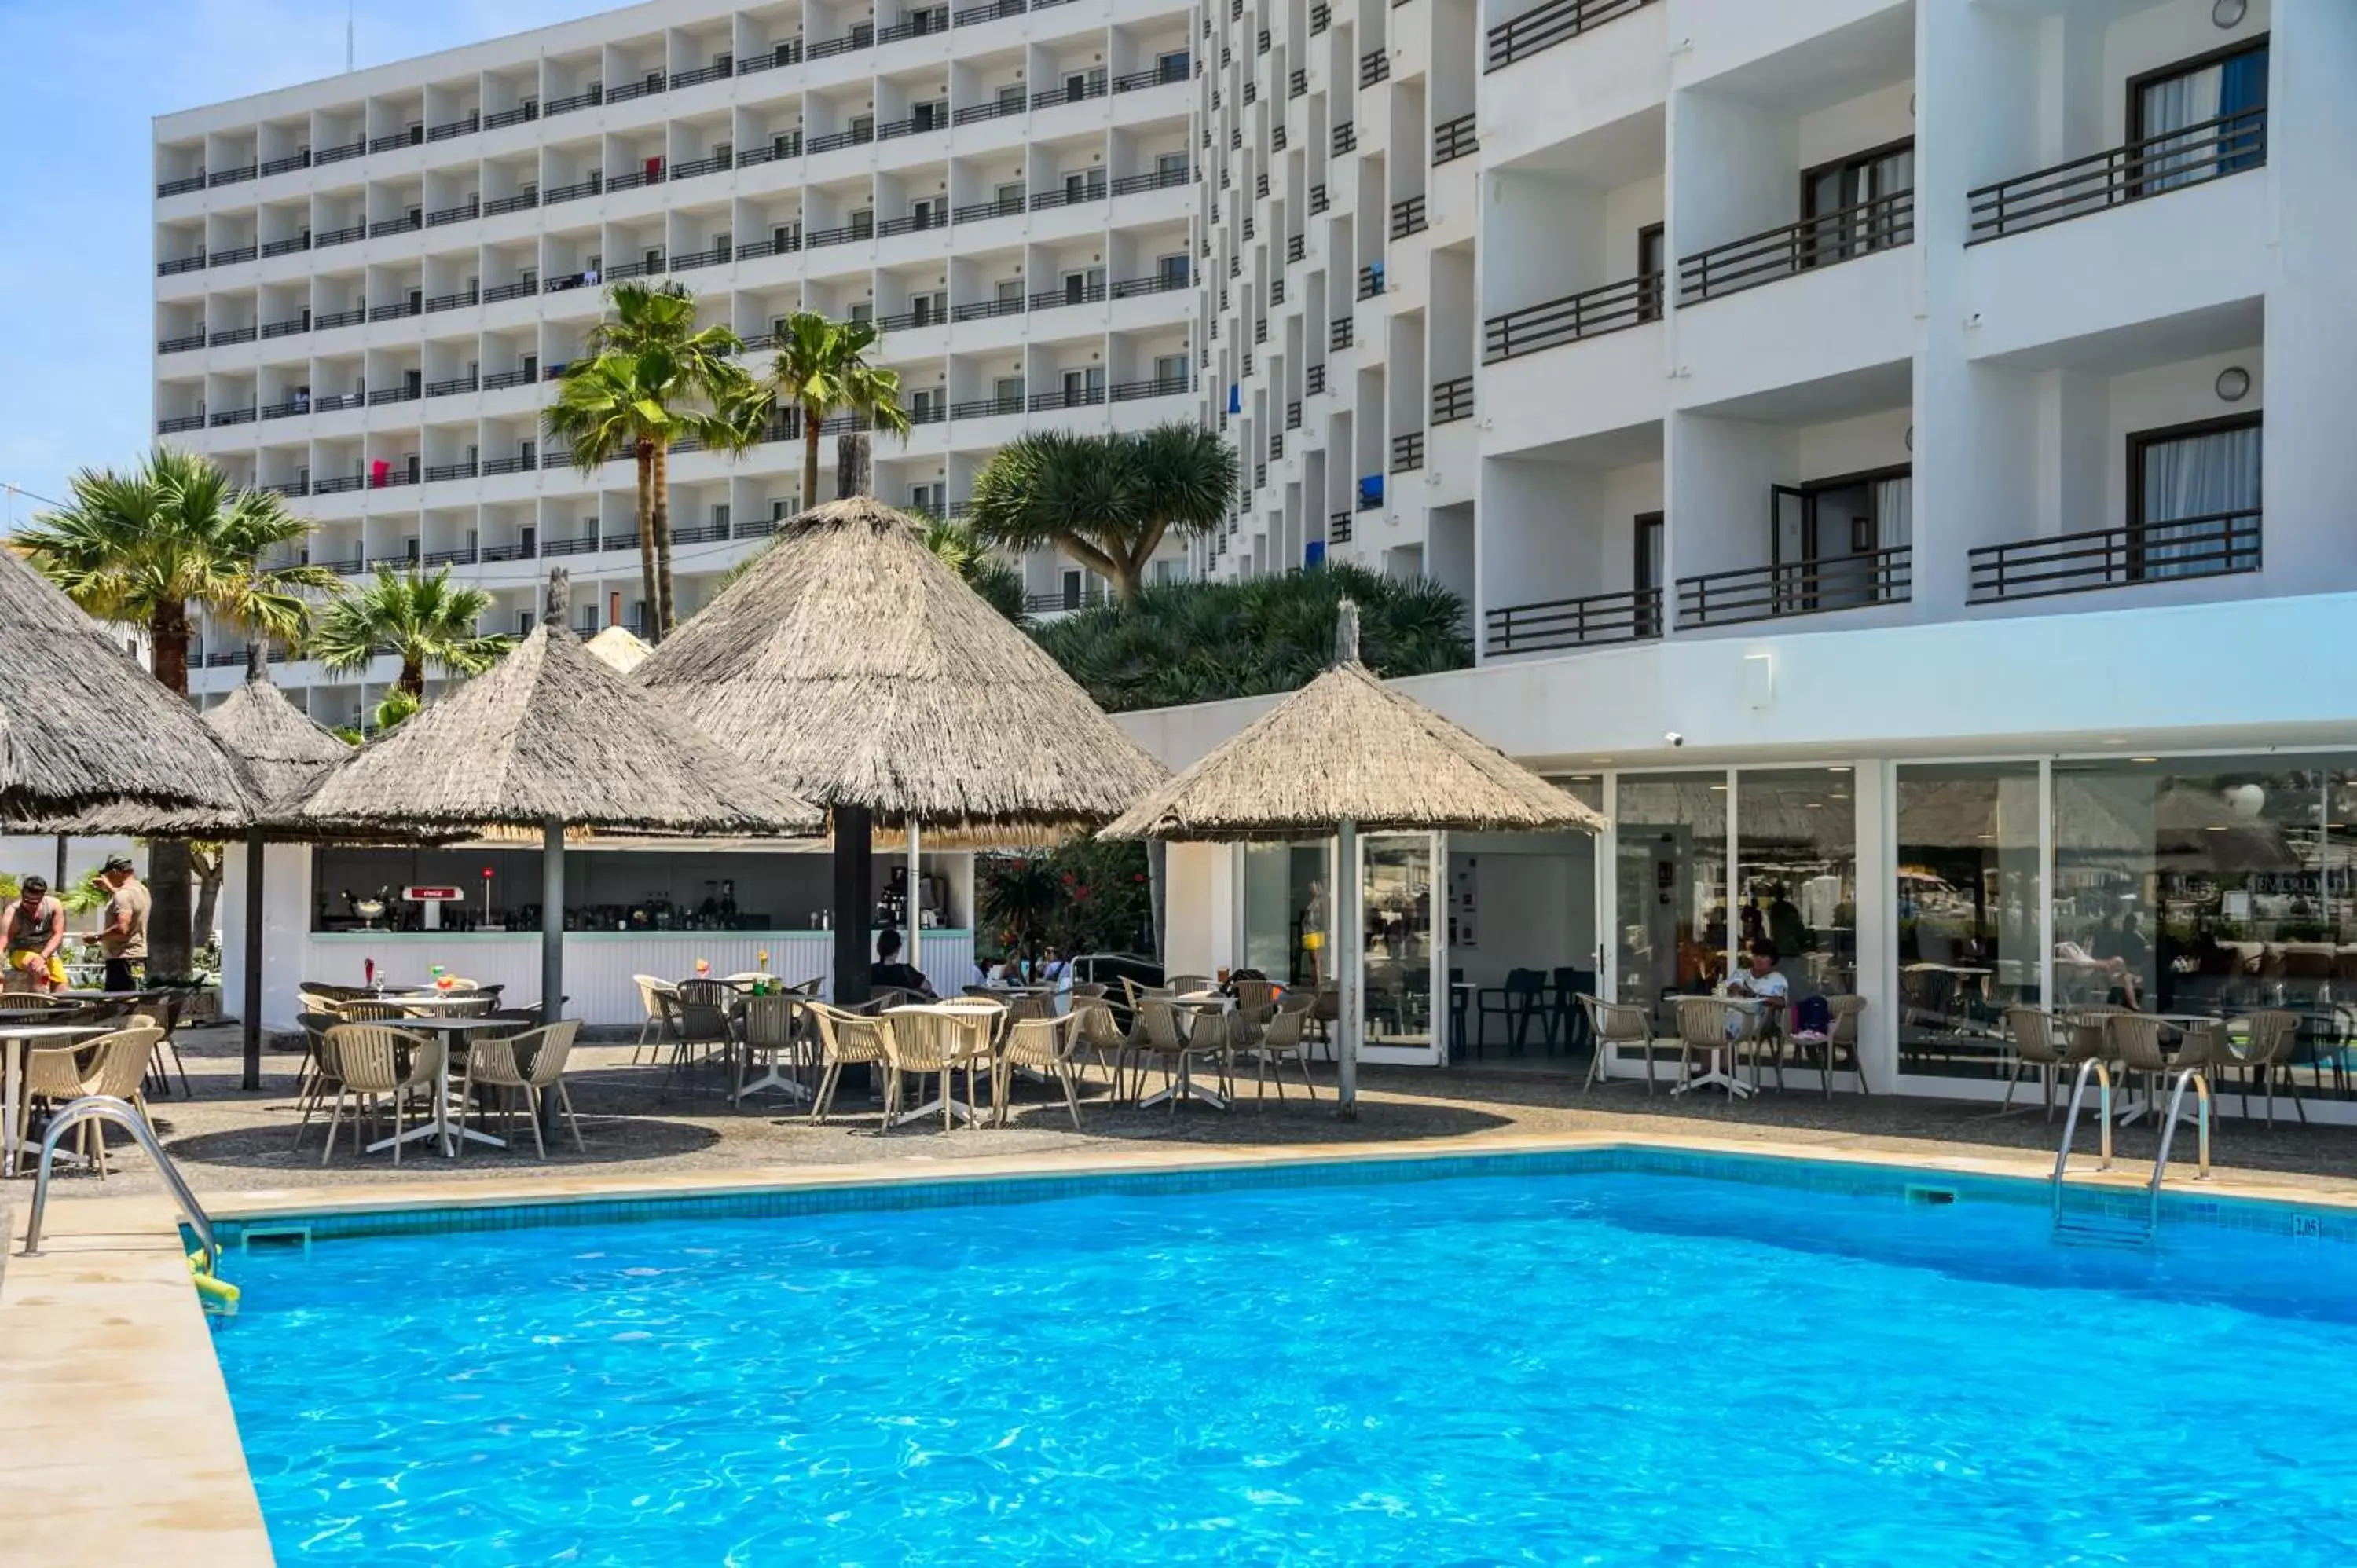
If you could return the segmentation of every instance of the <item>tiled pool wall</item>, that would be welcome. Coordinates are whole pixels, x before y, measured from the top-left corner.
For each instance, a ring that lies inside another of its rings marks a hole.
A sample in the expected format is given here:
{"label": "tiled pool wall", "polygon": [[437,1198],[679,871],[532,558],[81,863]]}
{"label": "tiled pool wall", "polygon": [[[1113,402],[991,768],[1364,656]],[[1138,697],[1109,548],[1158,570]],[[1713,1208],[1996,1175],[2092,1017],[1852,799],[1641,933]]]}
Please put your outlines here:
{"label": "tiled pool wall", "polygon": [[[996,1207],[1098,1196],[1165,1196],[1254,1189],[1362,1186],[1479,1177],[1639,1174],[1737,1182],[1851,1197],[1916,1203],[1983,1202],[2044,1208],[2051,1198],[2045,1180],[1881,1164],[1623,1144],[1577,1149],[1381,1158],[1283,1161],[1151,1170],[1052,1173],[783,1187],[671,1195],[261,1216],[216,1222],[223,1248],[386,1236],[489,1231],[689,1219],[759,1219],[963,1207]],[[2297,1239],[2357,1244],[2357,1209],[2251,1197],[2211,1196],[2189,1187],[2164,1187],[2159,1213],[2164,1225],[2207,1226]],[[2094,1214],[2141,1223],[2151,1203],[2146,1188],[2073,1184],[2071,1199],[2074,1218]]]}

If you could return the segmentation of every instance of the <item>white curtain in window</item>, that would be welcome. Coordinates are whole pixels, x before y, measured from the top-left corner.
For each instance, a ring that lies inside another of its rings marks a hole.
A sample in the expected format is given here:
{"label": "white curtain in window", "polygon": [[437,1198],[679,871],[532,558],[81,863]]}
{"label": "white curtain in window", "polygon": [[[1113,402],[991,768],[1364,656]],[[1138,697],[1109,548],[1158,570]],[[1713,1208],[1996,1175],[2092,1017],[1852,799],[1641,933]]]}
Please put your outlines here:
{"label": "white curtain in window", "polygon": [[1876,481],[1874,491],[1877,548],[1886,550],[1911,545],[1911,475]]}
{"label": "white curtain in window", "polygon": [[2235,565],[2231,556],[2248,553],[2248,543],[2229,544],[2231,531],[2239,521],[2246,530],[2260,503],[2262,430],[2255,426],[2148,444],[2143,450],[2143,517],[2147,529],[2141,551],[2146,576],[2209,575]]}
{"label": "white curtain in window", "polygon": [[[2159,137],[2217,119],[2220,113],[2220,97],[2223,73],[2219,66],[2212,66],[2144,87],[2140,98],[2142,136]],[[2213,133],[2197,132],[2182,136],[2171,136],[2148,149],[2141,188],[2147,192],[2169,189],[2209,176],[2214,169]]]}

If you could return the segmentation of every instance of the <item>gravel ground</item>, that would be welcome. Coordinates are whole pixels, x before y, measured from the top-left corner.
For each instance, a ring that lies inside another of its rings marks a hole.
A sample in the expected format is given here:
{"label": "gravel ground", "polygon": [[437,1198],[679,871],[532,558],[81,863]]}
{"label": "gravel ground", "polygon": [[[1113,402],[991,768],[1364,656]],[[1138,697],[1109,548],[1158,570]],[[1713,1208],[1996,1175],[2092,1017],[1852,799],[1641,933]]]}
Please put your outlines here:
{"label": "gravel ground", "polygon": [[[1056,1152],[1103,1152],[1109,1144],[1182,1142],[1194,1146],[1254,1148],[1339,1143],[1424,1143],[1494,1135],[1638,1131],[1925,1155],[2050,1155],[2059,1132],[2035,1113],[1992,1120],[1986,1106],[1918,1099],[1770,1093],[1732,1105],[1715,1093],[1691,1101],[1647,1096],[1635,1082],[1584,1093],[1576,1075],[1472,1068],[1448,1071],[1371,1068],[1362,1070],[1362,1116],[1350,1123],[1333,1118],[1329,1072],[1314,1106],[1294,1095],[1255,1110],[1223,1116],[1196,1106],[1143,1111],[1106,1104],[1102,1080],[1092,1086],[1077,1132],[1060,1101],[1037,1085],[1022,1090],[1012,1127],[944,1133],[934,1122],[877,1136],[878,1112],[854,1102],[835,1123],[814,1127],[773,1094],[735,1112],[718,1091],[716,1075],[666,1094],[662,1069],[631,1065],[628,1044],[583,1047],[569,1079],[588,1150],[552,1147],[549,1165],[631,1175]],[[296,1057],[268,1056],[263,1092],[240,1091],[235,1030],[185,1031],[180,1043],[194,1094],[154,1101],[150,1109],[168,1150],[198,1193],[442,1178],[507,1178],[540,1167],[530,1151],[471,1149],[457,1162],[411,1150],[397,1169],[385,1155],[353,1157],[345,1140],[324,1168],[317,1130],[294,1151]],[[2251,1123],[2226,1118],[2215,1137],[2219,1169],[2250,1180],[2357,1194],[2357,1128]],[[77,1172],[59,1176],[59,1197],[154,1191],[154,1168],[126,1149],[105,1181]],[[2155,1135],[2142,1124],[2119,1133],[2124,1163],[2150,1162]]]}

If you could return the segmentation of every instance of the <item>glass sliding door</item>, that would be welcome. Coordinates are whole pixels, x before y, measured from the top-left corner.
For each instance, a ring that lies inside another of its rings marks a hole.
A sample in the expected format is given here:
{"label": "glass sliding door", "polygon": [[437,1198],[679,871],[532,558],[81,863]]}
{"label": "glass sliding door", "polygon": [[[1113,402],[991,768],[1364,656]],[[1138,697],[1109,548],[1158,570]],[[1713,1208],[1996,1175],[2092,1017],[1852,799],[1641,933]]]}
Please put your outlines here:
{"label": "glass sliding door", "polygon": [[1705,994],[1725,975],[1730,952],[1727,922],[1727,783],[1723,772],[1674,775],[1621,774],[1616,784],[1616,853],[1613,937],[1618,1001],[1648,1008],[1659,1036],[1675,1035],[1674,999],[1681,994]]}
{"label": "glass sliding door", "polygon": [[1332,978],[1328,933],[1332,849],[1331,840],[1303,843],[1245,844],[1238,856],[1239,897],[1242,923],[1236,948],[1241,966],[1287,986],[1316,986]]}
{"label": "glass sliding door", "polygon": [[1436,1066],[1441,1058],[1440,1035],[1436,1027],[1437,950],[1435,916],[1440,834],[1372,834],[1361,839],[1361,918],[1364,937],[1363,1007],[1365,1025],[1362,1056],[1368,1061]]}
{"label": "glass sliding door", "polygon": [[1854,777],[1846,766],[1781,770],[1742,769],[1737,779],[1738,953],[1771,944],[1794,1005],[1809,996],[1854,994],[1857,983],[1857,843]]}
{"label": "glass sliding door", "polygon": [[1995,1078],[2004,1062],[2003,1012],[2009,1005],[2039,1005],[2042,994],[2040,949],[2044,888],[2038,766],[2033,762],[1900,766],[1896,782],[1898,1042],[1900,1072],[1947,1077]]}

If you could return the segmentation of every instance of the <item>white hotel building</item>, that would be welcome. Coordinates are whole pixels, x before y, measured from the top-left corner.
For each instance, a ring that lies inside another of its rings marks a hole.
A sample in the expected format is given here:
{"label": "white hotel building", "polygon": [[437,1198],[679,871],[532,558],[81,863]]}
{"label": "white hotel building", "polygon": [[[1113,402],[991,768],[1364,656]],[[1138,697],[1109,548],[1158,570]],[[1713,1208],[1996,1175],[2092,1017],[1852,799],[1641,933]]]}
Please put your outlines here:
{"label": "white hotel building", "polygon": [[[1667,1014],[1751,934],[1773,938],[1795,993],[1865,996],[1862,1056],[1875,1089],[1994,1094],[2004,1008],[2124,995],[2165,1013],[2296,1013],[2301,1087],[2329,1117],[2357,1025],[2357,557],[2356,317],[2345,279],[2357,246],[2357,5],[2327,0],[1207,0],[1195,8],[1003,3],[927,19],[664,4],[158,123],[158,262],[208,261],[159,281],[158,353],[158,417],[270,484],[307,480],[327,560],[474,558],[521,614],[546,554],[628,542],[630,491],[523,458],[547,368],[574,353],[595,299],[565,279],[657,262],[715,295],[748,336],[795,304],[877,310],[908,385],[947,413],[878,453],[879,492],[952,507],[990,447],[1028,420],[1213,417],[1238,445],[1248,482],[1231,526],[1189,551],[1193,570],[1241,576],[1338,559],[1441,580],[1469,602],[1477,664],[1406,686],[1605,809],[1602,838],[1376,837],[1363,848],[1375,1058],[1571,1063],[1560,1000],[1583,986]],[[1330,848],[1173,848],[1168,934],[1171,965],[1318,974]],[[760,526],[791,494],[791,457],[681,462],[679,521]],[[1131,728],[1177,765],[1232,733],[1261,703],[1131,715]],[[605,583],[626,618],[636,561],[626,548],[575,564]],[[1044,558],[1026,569],[1051,605],[1065,582]]]}

